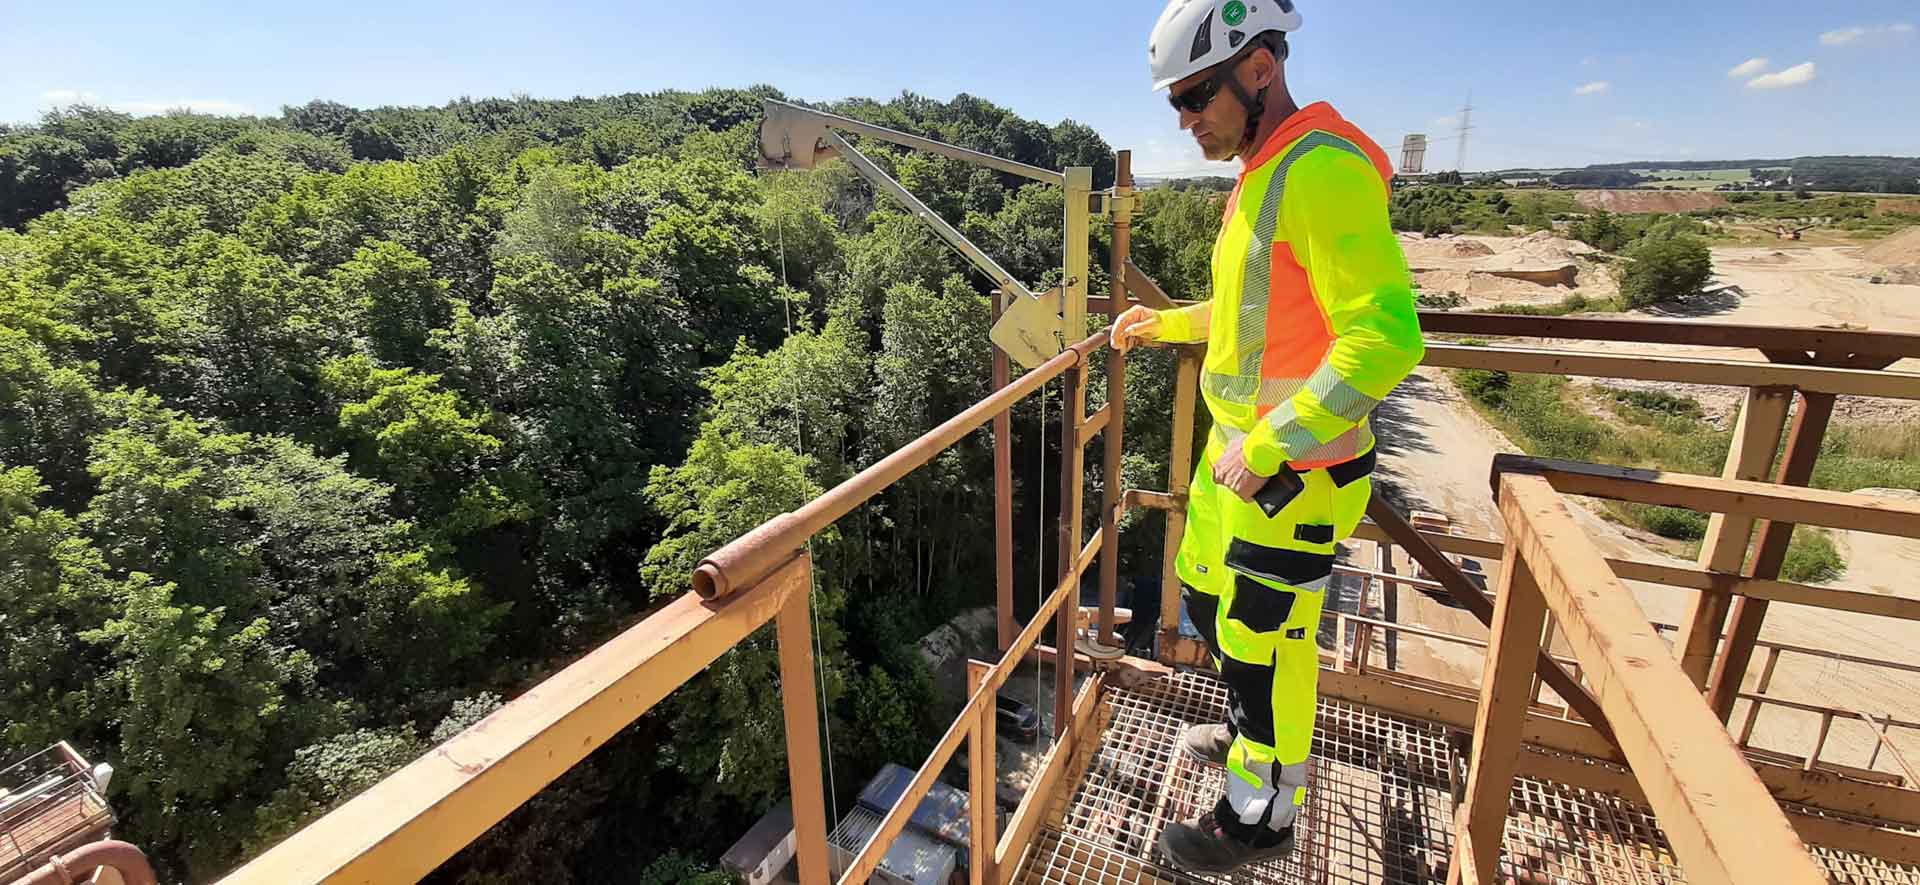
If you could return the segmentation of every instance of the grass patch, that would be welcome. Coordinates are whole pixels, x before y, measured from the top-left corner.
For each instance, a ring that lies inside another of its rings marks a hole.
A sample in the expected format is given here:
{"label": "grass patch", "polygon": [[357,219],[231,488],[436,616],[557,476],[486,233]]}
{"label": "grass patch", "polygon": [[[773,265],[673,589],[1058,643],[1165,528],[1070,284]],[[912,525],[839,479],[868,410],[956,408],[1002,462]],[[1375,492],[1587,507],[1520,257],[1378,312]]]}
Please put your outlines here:
{"label": "grass patch", "polygon": [[1830,430],[1823,442],[1812,480],[1813,485],[1820,488],[1848,492],[1864,488],[1892,488],[1920,490],[1920,426],[1901,423],[1863,423],[1838,426]]}
{"label": "grass patch", "polygon": [[[1518,375],[1496,370],[1456,369],[1449,374],[1474,407],[1524,451],[1541,456],[1717,476],[1730,448],[1731,434],[1704,422],[1702,405],[1694,398],[1659,390],[1598,386],[1594,389],[1604,413],[1597,415],[1562,376]],[[1883,422],[1836,425],[1827,435],[1811,482],[1814,487],[1847,492],[1868,488],[1920,489],[1920,424]],[[1804,525],[1794,532],[1780,572],[1783,580],[1813,584],[1839,577],[1846,565],[1829,531]],[[1682,508],[1620,502],[1603,502],[1607,511],[1619,520],[1659,536],[1680,541],[1700,541],[1706,533],[1709,515]]]}
{"label": "grass patch", "polygon": [[1422,309],[1449,310],[1464,306],[1466,300],[1459,293],[1452,291],[1441,293],[1431,293],[1421,292],[1416,296],[1417,306]]}
{"label": "grass patch", "polygon": [[1844,563],[1828,532],[1823,529],[1802,526],[1795,529],[1783,561],[1780,576],[1783,580],[1804,583],[1816,583],[1838,577],[1844,569]]}
{"label": "grass patch", "polygon": [[1696,541],[1704,538],[1708,523],[1708,516],[1694,511],[1667,506],[1620,502],[1608,502],[1609,508],[1628,516],[1628,521],[1659,536],[1677,540]]}
{"label": "grass patch", "polygon": [[1627,405],[1644,412],[1697,419],[1702,418],[1703,414],[1699,402],[1691,397],[1673,394],[1662,391],[1633,388],[1623,388],[1603,385],[1595,387],[1598,391],[1612,398],[1616,403]]}
{"label": "grass patch", "polygon": [[[1452,377],[1476,408],[1526,452],[1547,457],[1717,475],[1732,438],[1699,420],[1697,403],[1688,398],[1624,389],[1603,390],[1618,421],[1606,421],[1583,408],[1564,377],[1544,375],[1514,375],[1496,370],[1454,369]],[[1620,520],[1661,536],[1683,541],[1700,539],[1706,531],[1707,515],[1680,508],[1607,501],[1606,509]]]}
{"label": "grass patch", "polygon": [[1563,316],[1576,313],[1593,312],[1619,312],[1625,308],[1616,298],[1590,298],[1577,292],[1567,296],[1560,301],[1542,304],[1526,304],[1504,303],[1471,311],[1477,313],[1491,313],[1530,316]]}
{"label": "grass patch", "polygon": [[[1525,451],[1542,456],[1717,476],[1730,448],[1731,435],[1704,423],[1701,404],[1691,397],[1654,390],[1600,386],[1594,389],[1612,418],[1593,415],[1562,376],[1516,375],[1496,370],[1458,369],[1450,375],[1476,409]],[[1838,425],[1826,436],[1812,482],[1815,487],[1848,492],[1870,487],[1920,490],[1920,426],[1900,423]],[[1835,579],[1846,565],[1827,530],[1800,526],[1793,535],[1780,573],[1783,580],[1809,583]],[[1657,535],[1681,541],[1698,541],[1705,536],[1709,515],[1682,508],[1606,501],[1604,507],[1621,521]]]}
{"label": "grass patch", "polygon": [[1627,403],[1613,404],[1620,421],[1604,421],[1571,400],[1575,395],[1562,376],[1514,375],[1496,370],[1462,369],[1452,372],[1456,383],[1487,417],[1525,451],[1543,456],[1631,466],[1641,466],[1717,475],[1732,437],[1695,419],[1646,409]]}

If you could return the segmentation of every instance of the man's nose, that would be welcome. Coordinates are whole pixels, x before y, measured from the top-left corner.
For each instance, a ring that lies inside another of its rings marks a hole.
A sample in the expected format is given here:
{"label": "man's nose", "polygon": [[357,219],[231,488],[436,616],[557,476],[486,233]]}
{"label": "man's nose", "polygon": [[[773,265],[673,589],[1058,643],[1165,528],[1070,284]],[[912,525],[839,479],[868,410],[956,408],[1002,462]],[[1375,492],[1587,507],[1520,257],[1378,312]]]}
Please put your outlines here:
{"label": "man's nose", "polygon": [[1202,115],[1199,113],[1183,109],[1177,111],[1179,122],[1179,127],[1183,130],[1189,130],[1199,122]]}

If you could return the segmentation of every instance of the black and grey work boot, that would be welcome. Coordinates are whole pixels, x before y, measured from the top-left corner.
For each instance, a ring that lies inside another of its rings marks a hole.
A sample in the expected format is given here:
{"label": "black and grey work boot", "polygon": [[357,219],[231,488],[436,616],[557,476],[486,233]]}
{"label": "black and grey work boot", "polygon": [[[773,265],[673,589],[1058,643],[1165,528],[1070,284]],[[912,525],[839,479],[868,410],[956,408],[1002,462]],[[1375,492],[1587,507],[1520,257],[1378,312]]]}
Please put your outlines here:
{"label": "black and grey work boot", "polygon": [[1229,834],[1218,825],[1214,813],[1210,812],[1193,821],[1170,823],[1159,838],[1159,851],[1174,868],[1188,872],[1209,873],[1227,872],[1245,865],[1283,858],[1292,851],[1295,843],[1293,826],[1278,832],[1267,831],[1264,835],[1273,837],[1271,842],[1264,839],[1258,844],[1244,842]]}
{"label": "black and grey work boot", "polygon": [[1187,754],[1198,761],[1216,766],[1226,766],[1234,736],[1229,726],[1223,723],[1193,725],[1184,731],[1181,743]]}

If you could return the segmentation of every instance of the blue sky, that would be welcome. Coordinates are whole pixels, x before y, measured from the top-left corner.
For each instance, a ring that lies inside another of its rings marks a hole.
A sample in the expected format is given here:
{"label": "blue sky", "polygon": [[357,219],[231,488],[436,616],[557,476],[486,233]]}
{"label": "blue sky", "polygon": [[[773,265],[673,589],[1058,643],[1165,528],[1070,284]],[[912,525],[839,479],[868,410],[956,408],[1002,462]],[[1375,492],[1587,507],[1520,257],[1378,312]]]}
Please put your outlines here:
{"label": "blue sky", "polygon": [[[67,4],[0,0],[0,120],[28,122],[49,105],[82,99],[143,113],[187,103],[204,110],[267,113],[320,96],[354,105],[437,104],[460,95],[562,97],[767,82],[801,98],[888,97],[907,90],[944,99],[965,91],[1050,123],[1069,116],[1094,126],[1117,147],[1132,147],[1141,172],[1194,172],[1206,167],[1160,97],[1148,91],[1144,44],[1161,0],[1056,3],[1008,0],[915,3],[832,0],[777,4],[564,0],[536,3],[334,0],[322,3],[89,0]],[[1452,3],[1298,0],[1306,25],[1295,37],[1289,76],[1298,99],[1328,99],[1393,152],[1402,135],[1420,130],[1433,138],[1429,168],[1454,166],[1456,114],[1471,90],[1475,107],[1466,168],[1578,165],[1644,159],[1724,158],[1849,153],[1920,155],[1920,9],[1910,0],[1817,3],[1768,0],[1679,0],[1582,4],[1473,0]]]}

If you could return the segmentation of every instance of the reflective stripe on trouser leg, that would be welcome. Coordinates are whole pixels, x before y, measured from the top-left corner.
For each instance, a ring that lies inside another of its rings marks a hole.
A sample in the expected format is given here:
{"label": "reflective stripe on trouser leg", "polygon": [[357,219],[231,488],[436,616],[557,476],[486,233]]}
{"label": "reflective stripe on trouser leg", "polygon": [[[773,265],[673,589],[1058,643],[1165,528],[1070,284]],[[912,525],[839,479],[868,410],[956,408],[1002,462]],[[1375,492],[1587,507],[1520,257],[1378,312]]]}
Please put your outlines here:
{"label": "reflective stripe on trouser leg", "polygon": [[[1219,619],[1225,656],[1221,661],[1222,674],[1234,689],[1232,717],[1237,737],[1229,752],[1226,794],[1215,816],[1230,817],[1248,829],[1282,830],[1290,826],[1305,797],[1306,776],[1316,712],[1318,653],[1314,636],[1328,577],[1280,587],[1244,575],[1236,577],[1228,614]],[[1246,621],[1278,617],[1277,629],[1255,632]],[[1243,830],[1235,834],[1247,842],[1253,839]]]}
{"label": "reflective stripe on trouser leg", "polygon": [[1273,517],[1228,492],[1214,494],[1229,538],[1223,561],[1232,578],[1225,585],[1216,625],[1222,656],[1222,676],[1233,689],[1233,718],[1238,734],[1229,754],[1227,790],[1215,810],[1220,825],[1242,841],[1257,841],[1260,831],[1280,831],[1291,825],[1305,797],[1306,774],[1316,711],[1318,655],[1315,639],[1324,595],[1332,569],[1337,531],[1336,497],[1351,493],[1337,486],[1324,469],[1301,473],[1302,491]]}

